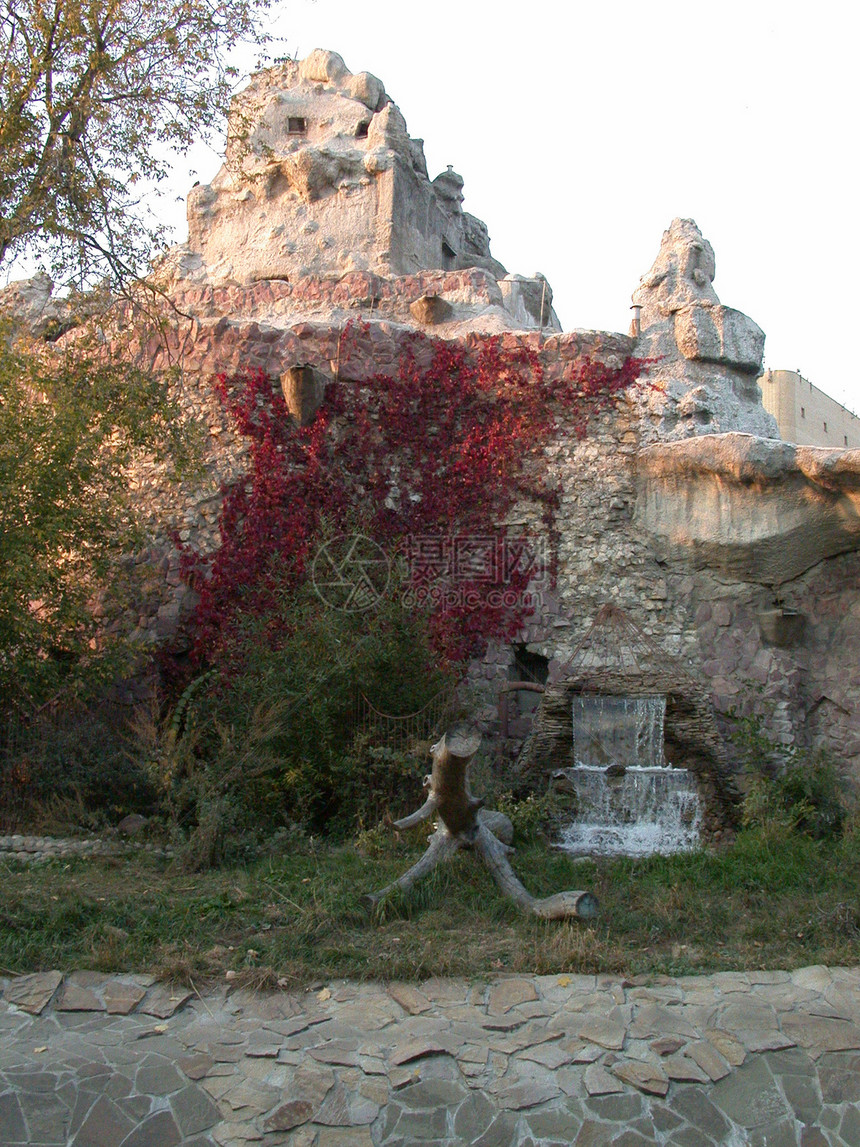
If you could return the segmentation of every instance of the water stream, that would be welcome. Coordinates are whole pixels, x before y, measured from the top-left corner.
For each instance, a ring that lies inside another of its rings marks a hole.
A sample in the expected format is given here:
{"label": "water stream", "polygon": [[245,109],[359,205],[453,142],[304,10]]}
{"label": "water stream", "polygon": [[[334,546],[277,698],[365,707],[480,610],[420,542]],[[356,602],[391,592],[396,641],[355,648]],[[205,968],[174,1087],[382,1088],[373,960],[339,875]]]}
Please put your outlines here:
{"label": "water stream", "polygon": [[562,831],[559,847],[576,854],[641,856],[687,851],[698,846],[701,812],[695,780],[688,770],[665,765],[663,749],[665,708],[664,696],[634,697],[583,694],[573,697],[574,767],[561,771],[576,790],[578,809],[577,820]]}

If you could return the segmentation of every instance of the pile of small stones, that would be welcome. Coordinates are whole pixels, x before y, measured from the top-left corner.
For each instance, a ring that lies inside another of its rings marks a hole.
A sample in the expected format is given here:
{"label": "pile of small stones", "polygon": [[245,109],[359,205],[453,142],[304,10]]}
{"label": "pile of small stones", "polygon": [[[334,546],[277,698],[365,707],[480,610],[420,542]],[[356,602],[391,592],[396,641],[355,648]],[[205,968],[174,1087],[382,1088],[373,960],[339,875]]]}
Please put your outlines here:
{"label": "pile of small stones", "polygon": [[75,857],[83,857],[121,855],[131,852],[145,851],[155,855],[170,857],[174,854],[172,849],[159,847],[153,844],[101,839],[97,837],[75,838],[60,838],[45,836],[14,834],[0,836],[0,860],[13,860],[24,863],[36,863]]}

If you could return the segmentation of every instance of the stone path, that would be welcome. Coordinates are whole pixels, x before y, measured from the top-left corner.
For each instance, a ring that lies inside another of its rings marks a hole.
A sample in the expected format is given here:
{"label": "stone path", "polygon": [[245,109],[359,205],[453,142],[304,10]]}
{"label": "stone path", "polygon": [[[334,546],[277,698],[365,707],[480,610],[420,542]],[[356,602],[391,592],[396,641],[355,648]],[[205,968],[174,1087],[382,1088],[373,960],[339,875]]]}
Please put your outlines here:
{"label": "stone path", "polygon": [[263,995],[228,989],[202,997],[138,976],[45,973],[0,982],[0,1144],[91,1147],[229,1147],[251,1143],[322,1147],[410,1147],[421,1144],[516,1147],[673,1145],[677,1147],[791,1147],[860,1147],[860,970],[815,967],[792,972],[723,973],[700,977],[639,979],[578,975],[500,978],[489,984],[434,979],[418,985],[333,983],[315,992]]}

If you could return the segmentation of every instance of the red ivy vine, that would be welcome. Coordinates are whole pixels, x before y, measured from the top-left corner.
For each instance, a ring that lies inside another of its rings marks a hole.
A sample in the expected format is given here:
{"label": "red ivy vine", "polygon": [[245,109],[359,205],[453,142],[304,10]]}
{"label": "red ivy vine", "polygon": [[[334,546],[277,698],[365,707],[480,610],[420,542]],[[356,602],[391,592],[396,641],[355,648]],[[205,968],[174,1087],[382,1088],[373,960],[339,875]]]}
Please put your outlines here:
{"label": "red ivy vine", "polygon": [[[643,361],[629,358],[617,370],[595,362],[572,364],[560,379],[547,379],[536,353],[522,346],[507,350],[498,338],[485,338],[473,348],[415,336],[394,377],[379,374],[360,382],[339,379],[328,387],[325,402],[310,426],[300,429],[272,381],[257,369],[217,379],[215,387],[250,446],[250,472],[224,490],[220,523],[221,547],[206,558],[184,551],[184,572],[200,594],[195,620],[196,657],[215,661],[229,644],[240,616],[283,617],[276,604],[306,580],[324,534],[358,532],[368,535],[390,554],[405,557],[448,543],[448,558],[441,562],[410,561],[406,567],[414,598],[430,603],[429,627],[435,647],[446,659],[459,661],[478,654],[487,640],[514,638],[531,610],[524,592],[535,569],[529,546],[512,542],[498,523],[523,498],[541,506],[546,535],[551,536],[559,491],[548,483],[542,448],[551,441],[563,419],[582,437],[592,414],[632,384],[643,371]],[[455,593],[451,589],[450,549],[457,539],[482,539],[507,557],[504,563],[458,570]],[[341,362],[347,362],[355,328],[348,326],[341,337]]]}

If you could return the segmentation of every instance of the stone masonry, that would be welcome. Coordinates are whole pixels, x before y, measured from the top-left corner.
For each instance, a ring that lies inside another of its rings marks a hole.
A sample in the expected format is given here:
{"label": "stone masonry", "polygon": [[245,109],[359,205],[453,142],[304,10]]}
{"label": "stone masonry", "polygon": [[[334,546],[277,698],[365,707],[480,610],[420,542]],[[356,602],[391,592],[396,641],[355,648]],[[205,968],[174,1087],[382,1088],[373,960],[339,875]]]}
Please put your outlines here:
{"label": "stone masonry", "polygon": [[[205,477],[193,487],[167,491],[157,469],[141,468],[135,476],[138,498],[152,511],[151,596],[126,618],[145,644],[171,638],[194,602],[181,580],[169,530],[203,552],[216,546],[220,488],[243,474],[244,452],[210,386],[213,373],[259,366],[279,389],[281,378],[297,368],[313,368],[314,387],[393,370],[414,330],[465,343],[490,335],[535,349],[549,376],[593,358],[618,366],[628,354],[656,360],[640,384],[594,418],[584,441],[567,424],[546,451],[547,467],[562,489],[557,585],[535,584],[540,605],[518,644],[545,661],[552,681],[605,603],[619,607],[708,694],[717,713],[757,714],[777,741],[827,747],[860,778],[860,452],[796,448],[780,441],[758,391],[764,335],[751,319],[721,304],[714,289],[715,253],[691,220],[674,220],[633,298],[639,314],[629,334],[575,330],[563,334],[551,309],[551,290],[542,277],[507,276],[491,255],[485,227],[461,210],[462,180],[451,171],[429,181],[420,142],[409,138],[402,116],[374,76],[350,73],[336,53],[319,52],[255,76],[234,107],[228,160],[210,187],[195,188],[189,198],[189,241],[166,256],[156,272],[171,297],[168,329],[144,348],[154,365],[178,367],[181,401],[205,435]],[[512,675],[514,648],[494,648],[470,670],[485,728],[494,731],[499,687]],[[515,753],[530,724],[512,703],[508,752]],[[523,504],[507,524],[540,530],[536,508]]]}

